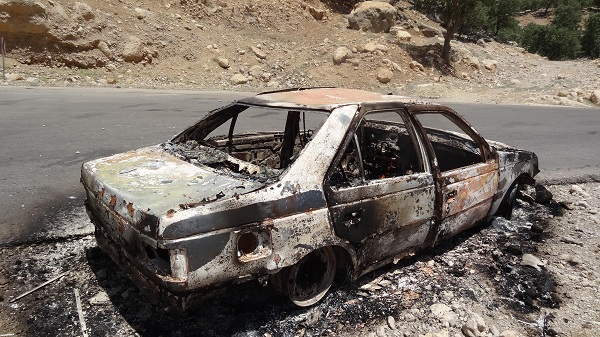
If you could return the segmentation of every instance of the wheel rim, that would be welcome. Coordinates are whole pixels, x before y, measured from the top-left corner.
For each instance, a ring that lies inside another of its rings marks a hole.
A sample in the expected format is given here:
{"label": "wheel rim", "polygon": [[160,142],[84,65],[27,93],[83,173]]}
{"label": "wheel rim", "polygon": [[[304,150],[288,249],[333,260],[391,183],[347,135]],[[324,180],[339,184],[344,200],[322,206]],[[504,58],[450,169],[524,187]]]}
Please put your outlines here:
{"label": "wheel rim", "polygon": [[296,305],[303,306],[309,306],[317,302],[324,297],[331,286],[335,277],[336,265],[336,259],[335,254],[331,248],[327,247],[316,250],[303,258],[289,270],[287,292],[289,297]]}

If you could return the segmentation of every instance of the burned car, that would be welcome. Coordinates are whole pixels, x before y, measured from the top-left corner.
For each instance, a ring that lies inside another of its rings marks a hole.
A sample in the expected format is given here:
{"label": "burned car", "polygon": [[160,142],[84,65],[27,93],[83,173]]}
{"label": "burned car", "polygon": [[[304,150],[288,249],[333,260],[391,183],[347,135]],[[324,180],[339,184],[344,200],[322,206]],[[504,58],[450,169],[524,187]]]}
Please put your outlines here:
{"label": "burned car", "polygon": [[98,245],[140,285],[174,306],[184,309],[224,286],[253,279],[269,283],[300,306],[313,305],[328,292],[337,274],[355,279],[379,267],[434,245],[494,215],[510,216],[517,189],[524,183],[531,183],[538,170],[537,155],[501,143],[487,141],[459,115],[446,106],[412,101],[403,97],[341,88],[308,88],[261,93],[215,110],[168,142],[88,162],[82,165],[82,182],[87,193],[86,208],[94,225]]}

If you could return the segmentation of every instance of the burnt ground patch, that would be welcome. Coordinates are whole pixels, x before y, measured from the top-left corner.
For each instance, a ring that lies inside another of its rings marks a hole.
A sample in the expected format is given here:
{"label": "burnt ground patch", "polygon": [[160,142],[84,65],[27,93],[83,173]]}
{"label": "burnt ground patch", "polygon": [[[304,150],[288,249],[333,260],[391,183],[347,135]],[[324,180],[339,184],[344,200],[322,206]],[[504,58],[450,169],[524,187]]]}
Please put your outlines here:
{"label": "burnt ground patch", "polygon": [[[252,282],[230,287],[216,298],[182,314],[162,304],[149,300],[109,258],[100,251],[91,235],[50,242],[39,242],[0,248],[2,275],[7,281],[0,288],[3,299],[0,310],[17,323],[9,324],[2,319],[1,330],[19,335],[52,336],[76,336],[82,334],[75,302],[74,290],[79,289],[88,332],[92,336],[120,335],[163,336],[255,336],[291,336],[358,335],[371,333],[390,317],[395,318],[404,333],[412,334],[425,333],[427,329],[444,328],[445,321],[432,317],[430,306],[441,303],[449,305],[460,319],[458,323],[450,321],[448,329],[460,329],[461,321],[475,308],[522,317],[561,305],[553,277],[542,265],[539,269],[521,265],[523,254],[535,254],[552,234],[547,222],[552,217],[561,215],[555,203],[540,204],[520,200],[511,222],[500,218],[465,232],[431,249],[366,275],[353,284],[340,284],[321,302],[309,308],[297,308],[287,299],[270,288]],[[15,296],[66,271],[64,277],[13,303],[9,303]],[[387,334],[399,336],[400,328],[393,330],[386,325]]]}

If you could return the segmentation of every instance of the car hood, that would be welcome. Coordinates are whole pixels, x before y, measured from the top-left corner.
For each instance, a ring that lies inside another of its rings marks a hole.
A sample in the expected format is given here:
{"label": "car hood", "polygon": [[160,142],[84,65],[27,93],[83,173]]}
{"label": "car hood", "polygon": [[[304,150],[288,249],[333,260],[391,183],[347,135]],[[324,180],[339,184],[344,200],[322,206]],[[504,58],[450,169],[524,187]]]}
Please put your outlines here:
{"label": "car hood", "polygon": [[89,194],[93,194],[101,202],[135,225],[140,224],[149,218],[153,218],[155,222],[162,217],[168,216],[183,205],[199,203],[206,203],[250,192],[263,187],[264,183],[235,177],[224,174],[220,174],[211,168],[194,165],[177,158],[163,150],[160,146],[156,145],[87,162],[82,167],[82,182]]}

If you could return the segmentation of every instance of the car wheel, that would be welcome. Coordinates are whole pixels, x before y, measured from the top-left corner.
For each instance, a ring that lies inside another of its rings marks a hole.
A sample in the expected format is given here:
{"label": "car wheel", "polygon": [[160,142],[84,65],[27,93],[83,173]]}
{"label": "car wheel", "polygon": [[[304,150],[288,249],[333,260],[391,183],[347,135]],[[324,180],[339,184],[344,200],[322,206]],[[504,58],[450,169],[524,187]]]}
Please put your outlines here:
{"label": "car wheel", "polygon": [[296,264],[290,267],[287,273],[287,287],[286,292],[292,302],[299,306],[309,306],[314,304],[324,297],[333,283],[336,272],[336,255],[332,248],[328,247],[324,247],[314,251],[304,257]]}
{"label": "car wheel", "polygon": [[509,220],[510,220],[512,216],[512,212],[516,201],[517,193],[520,188],[521,184],[518,178],[511,186],[507,192],[499,208],[498,207],[497,215],[501,216]]}

